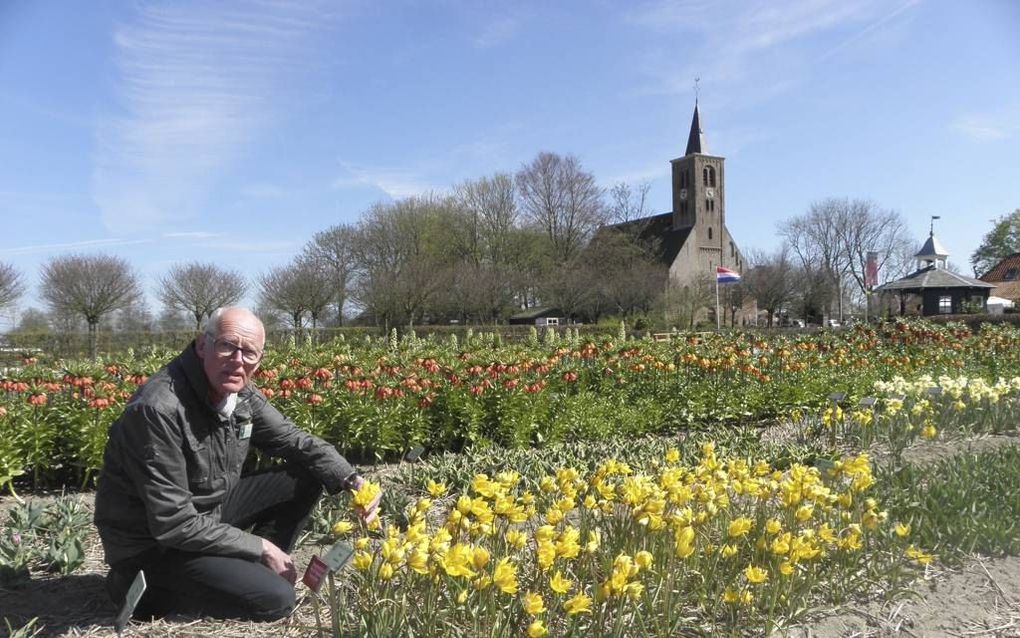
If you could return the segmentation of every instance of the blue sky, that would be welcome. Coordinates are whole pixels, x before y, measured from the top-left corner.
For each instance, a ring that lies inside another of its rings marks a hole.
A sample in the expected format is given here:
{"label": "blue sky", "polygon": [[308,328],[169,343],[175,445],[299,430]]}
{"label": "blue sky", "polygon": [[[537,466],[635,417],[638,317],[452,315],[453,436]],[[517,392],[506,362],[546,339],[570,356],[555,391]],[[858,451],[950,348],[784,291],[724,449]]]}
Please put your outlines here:
{"label": "blue sky", "polygon": [[701,77],[700,105],[710,152],[727,157],[727,224],[743,250],[775,248],[777,224],[827,197],[865,197],[904,214],[921,244],[931,215],[941,215],[935,231],[962,268],[993,219],[1020,206],[1020,1],[804,0],[749,2],[703,0],[635,2],[283,1],[213,2],[183,0],[72,3],[43,0],[2,0],[0,9],[0,259],[21,269],[32,289],[19,306],[39,305],[34,290],[40,265],[59,253],[104,251],[132,262],[151,295],[159,276],[177,261],[207,260],[254,275],[289,260],[315,232],[340,222],[354,222],[372,203],[450,187],[498,171],[514,171],[542,150],[576,155],[601,184],[650,181],[650,213],[670,210],[669,160],[683,154],[694,101],[694,77]]}

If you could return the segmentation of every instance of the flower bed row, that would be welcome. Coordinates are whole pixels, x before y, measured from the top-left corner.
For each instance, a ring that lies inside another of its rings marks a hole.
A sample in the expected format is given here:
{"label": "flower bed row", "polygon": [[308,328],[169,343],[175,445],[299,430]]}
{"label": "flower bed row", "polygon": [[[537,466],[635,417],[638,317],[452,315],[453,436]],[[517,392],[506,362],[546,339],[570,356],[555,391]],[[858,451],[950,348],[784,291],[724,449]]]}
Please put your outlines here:
{"label": "flower bed row", "polygon": [[[509,447],[536,446],[561,441],[680,430],[694,425],[755,423],[823,405],[827,394],[839,390],[858,397],[870,392],[875,381],[903,376],[961,374],[990,378],[1020,374],[1020,331],[1002,325],[975,334],[964,327],[912,322],[801,336],[678,334],[669,342],[625,341],[611,337],[584,342],[576,335],[556,343],[502,346],[496,338],[478,334],[462,344],[414,338],[298,345],[268,354],[255,382],[271,401],[299,425],[332,441],[356,461],[395,458],[412,446],[458,450],[480,442]],[[0,485],[23,473],[36,485],[90,482],[99,466],[107,429],[135,388],[174,353],[150,351],[99,364],[33,362],[0,381]]]}

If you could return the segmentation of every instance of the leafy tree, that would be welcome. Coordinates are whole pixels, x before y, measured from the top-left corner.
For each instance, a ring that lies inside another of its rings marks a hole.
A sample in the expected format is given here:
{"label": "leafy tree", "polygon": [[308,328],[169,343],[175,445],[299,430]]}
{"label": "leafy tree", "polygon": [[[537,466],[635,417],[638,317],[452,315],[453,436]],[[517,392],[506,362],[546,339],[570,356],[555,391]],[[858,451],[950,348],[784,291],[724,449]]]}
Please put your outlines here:
{"label": "leafy tree", "polygon": [[83,318],[88,326],[90,356],[95,359],[97,331],[100,321],[112,312],[131,306],[143,295],[137,278],[127,261],[113,256],[99,254],[91,255],[76,254],[54,258],[44,265],[41,278],[41,295],[55,315],[76,315]]}
{"label": "leafy tree", "polygon": [[456,237],[462,220],[454,198],[427,195],[373,206],[360,221],[357,256],[358,274],[354,297],[376,321],[387,327],[399,324],[413,325],[423,320],[434,309],[458,259],[457,253],[450,250],[451,238]]}
{"label": "leafy tree", "polygon": [[1004,258],[1015,252],[1020,251],[1020,207],[1011,213],[1004,215],[996,220],[995,226],[984,237],[981,243],[971,256],[970,260],[975,276],[980,276],[987,272],[996,264]]}
{"label": "leafy tree", "polygon": [[667,283],[668,268],[653,258],[648,247],[637,241],[633,235],[607,226],[597,233],[584,252],[585,269],[591,273],[590,284],[594,297],[589,314],[592,319],[606,313],[625,317],[644,314],[651,310]]}
{"label": "leafy tree", "polygon": [[22,275],[12,266],[6,263],[0,262],[0,308],[3,308],[16,302],[25,291]]}
{"label": "leafy tree", "polygon": [[202,320],[218,308],[234,304],[243,297],[247,289],[247,284],[243,276],[239,273],[221,268],[211,263],[193,262],[175,265],[161,279],[157,296],[165,307],[186,312],[194,319],[196,331],[200,329]]}

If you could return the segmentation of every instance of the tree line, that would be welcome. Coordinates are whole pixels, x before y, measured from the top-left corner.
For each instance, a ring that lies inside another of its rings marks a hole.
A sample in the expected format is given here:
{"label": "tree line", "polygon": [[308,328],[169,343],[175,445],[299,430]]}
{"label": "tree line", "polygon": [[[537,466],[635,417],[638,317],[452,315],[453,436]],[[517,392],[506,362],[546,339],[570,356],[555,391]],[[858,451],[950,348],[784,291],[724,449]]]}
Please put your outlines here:
{"label": "tree line", "polygon": [[[56,256],[41,267],[39,293],[49,312],[31,309],[22,313],[19,330],[86,330],[93,336],[98,329],[146,330],[195,328],[217,307],[234,304],[253,292],[266,325],[299,328],[343,325],[350,322],[387,327],[457,322],[468,324],[501,323],[522,309],[549,305],[578,320],[593,321],[606,316],[653,318],[653,322],[690,328],[714,306],[714,285],[710,272],[671,281],[668,266],[656,260],[656,246],[640,240],[636,234],[608,226],[644,217],[649,184],[634,187],[621,183],[604,190],[576,157],[542,152],[515,173],[503,172],[460,183],[447,194],[428,194],[372,205],[357,222],[335,225],[316,233],[290,262],[252,277],[208,262],[177,263],[160,277],[155,292],[163,310],[157,318],[146,308],[141,280],[126,260],[103,254]],[[840,316],[866,301],[865,265],[868,251],[878,252],[883,282],[909,273],[917,245],[900,214],[866,200],[832,199],[815,202],[806,213],[781,221],[777,230],[784,243],[775,250],[748,253],[743,283],[723,288],[724,320],[734,326],[746,301],[754,298],[770,324],[781,315],[804,317]],[[24,277],[11,266],[0,262],[0,307],[12,305],[25,291]],[[1003,239],[998,246],[978,248],[983,264],[1010,245]],[[997,227],[995,237],[1014,237]]]}

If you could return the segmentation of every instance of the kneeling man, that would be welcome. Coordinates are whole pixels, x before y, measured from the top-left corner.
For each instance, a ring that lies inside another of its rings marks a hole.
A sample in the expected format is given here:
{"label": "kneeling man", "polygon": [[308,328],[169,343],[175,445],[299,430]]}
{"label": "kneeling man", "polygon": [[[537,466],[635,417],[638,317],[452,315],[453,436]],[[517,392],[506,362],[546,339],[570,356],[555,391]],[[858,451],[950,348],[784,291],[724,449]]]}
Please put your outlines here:
{"label": "kneeling man", "polygon": [[[263,356],[265,333],[261,321],[246,308],[228,308],[215,311],[196,340],[138,389],[110,430],[96,496],[95,519],[110,569],[106,585],[115,604],[121,604],[138,570],[145,570],[148,587],[134,616],[142,618],[175,612],[226,617],[271,620],[288,615],[294,606],[296,570],[289,554],[324,486],[330,493],[358,489],[363,481],[334,447],[296,427],[265,399],[250,381]],[[269,455],[286,459],[285,465],[243,476],[240,472],[250,445]],[[375,517],[379,498],[358,514],[367,521]]]}

